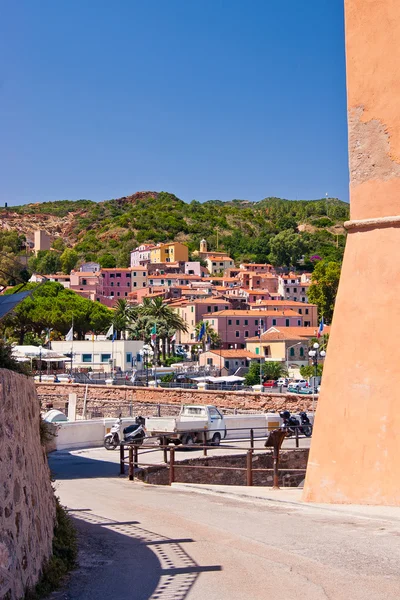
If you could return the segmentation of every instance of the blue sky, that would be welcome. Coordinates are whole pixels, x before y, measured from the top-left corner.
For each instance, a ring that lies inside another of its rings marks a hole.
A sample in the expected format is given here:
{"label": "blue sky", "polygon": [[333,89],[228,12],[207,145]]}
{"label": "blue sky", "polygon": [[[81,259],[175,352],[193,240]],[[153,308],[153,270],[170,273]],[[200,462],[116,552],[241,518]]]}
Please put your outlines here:
{"label": "blue sky", "polygon": [[348,200],[348,186],[343,7],[342,0],[111,0],[4,0],[0,13],[0,202],[9,205],[50,200],[87,198],[97,200],[115,198],[143,190],[169,191],[187,201],[236,198],[256,200],[269,196],[303,199],[323,197],[325,193]]}

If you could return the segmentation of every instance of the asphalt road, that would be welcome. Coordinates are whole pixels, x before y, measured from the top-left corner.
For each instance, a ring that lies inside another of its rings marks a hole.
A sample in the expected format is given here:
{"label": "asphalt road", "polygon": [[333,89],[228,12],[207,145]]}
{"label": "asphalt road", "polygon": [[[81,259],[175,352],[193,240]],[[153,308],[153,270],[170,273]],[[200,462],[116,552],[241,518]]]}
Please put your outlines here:
{"label": "asphalt road", "polygon": [[56,479],[56,492],[76,522],[80,537],[80,567],[70,578],[67,587],[55,596],[64,600],[92,600],[100,598],[147,600],[263,600],[270,597],[285,600],[394,600],[400,598],[400,520],[361,517],[350,513],[334,513],[324,509],[277,502],[250,502],[134,482],[116,476],[116,453],[95,449],[87,452],[57,453],[50,455],[50,464]]}

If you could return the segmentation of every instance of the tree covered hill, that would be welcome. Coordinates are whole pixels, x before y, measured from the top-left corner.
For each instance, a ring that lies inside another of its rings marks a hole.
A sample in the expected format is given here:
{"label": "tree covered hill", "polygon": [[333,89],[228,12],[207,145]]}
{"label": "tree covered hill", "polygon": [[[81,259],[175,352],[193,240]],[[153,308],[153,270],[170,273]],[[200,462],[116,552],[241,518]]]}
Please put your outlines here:
{"label": "tree covered hill", "polygon": [[205,236],[211,249],[226,250],[234,259],[261,262],[270,261],[279,266],[289,264],[304,255],[308,264],[308,259],[314,255],[335,260],[341,260],[345,241],[343,222],[349,218],[349,205],[337,199],[306,200],[292,201],[276,198],[266,198],[257,202],[242,200],[223,201],[213,200],[202,203],[195,200],[187,203],[167,192],[139,192],[134,195],[102,202],[93,202],[89,200],[45,202],[1,209],[0,251],[6,230],[16,231],[20,237],[32,238],[34,229],[42,228],[55,237],[54,249],[61,253],[66,248],[73,248],[81,260],[97,260],[110,255],[117,266],[128,266],[130,251],[139,244],[147,242],[161,242],[175,240],[186,242],[191,253],[198,248],[200,240]]}

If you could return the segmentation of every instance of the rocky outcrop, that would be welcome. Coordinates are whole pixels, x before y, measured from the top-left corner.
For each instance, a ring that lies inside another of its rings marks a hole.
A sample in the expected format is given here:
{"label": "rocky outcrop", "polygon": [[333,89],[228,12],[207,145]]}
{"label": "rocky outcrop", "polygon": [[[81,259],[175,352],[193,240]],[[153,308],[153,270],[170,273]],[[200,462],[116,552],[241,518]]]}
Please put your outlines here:
{"label": "rocky outcrop", "polygon": [[25,376],[0,368],[0,599],[15,600],[23,597],[26,589],[34,586],[40,576],[43,565],[51,555],[55,514],[55,503],[46,456],[40,440],[40,407],[33,381]]}

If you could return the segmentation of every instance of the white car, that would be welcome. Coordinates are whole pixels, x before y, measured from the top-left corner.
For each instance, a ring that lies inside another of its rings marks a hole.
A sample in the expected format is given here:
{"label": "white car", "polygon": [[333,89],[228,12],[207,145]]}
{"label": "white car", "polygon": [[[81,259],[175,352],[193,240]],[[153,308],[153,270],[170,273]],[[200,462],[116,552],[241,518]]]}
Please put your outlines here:
{"label": "white car", "polygon": [[306,380],[302,379],[298,380],[296,380],[289,385],[298,389],[308,387],[308,383]]}
{"label": "white car", "polygon": [[276,383],[276,384],[279,388],[280,386],[287,387],[288,383],[288,379],[286,378],[279,378]]}

